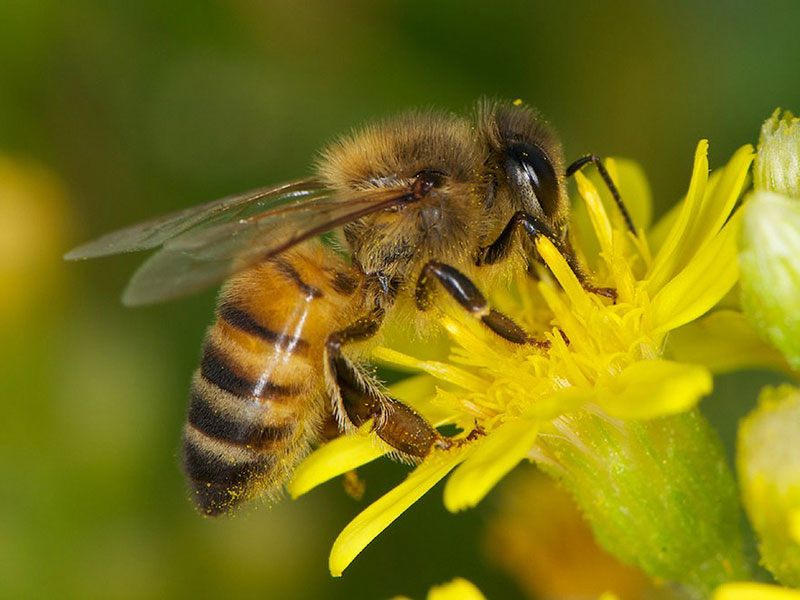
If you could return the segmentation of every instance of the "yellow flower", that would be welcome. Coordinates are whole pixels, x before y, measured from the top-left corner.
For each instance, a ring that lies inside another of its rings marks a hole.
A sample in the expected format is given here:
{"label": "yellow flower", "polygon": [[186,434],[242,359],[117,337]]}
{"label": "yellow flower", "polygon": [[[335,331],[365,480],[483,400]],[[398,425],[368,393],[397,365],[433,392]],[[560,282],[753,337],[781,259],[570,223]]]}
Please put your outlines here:
{"label": "yellow flower", "polygon": [[747,582],[725,584],[716,589],[713,596],[713,600],[800,600],[800,590],[795,590],[774,585]]}
{"label": "yellow flower", "polygon": [[654,592],[647,577],[638,569],[621,563],[599,547],[585,519],[568,493],[551,478],[532,467],[517,470],[502,487],[500,497],[495,501],[496,513],[488,522],[485,555],[495,564],[511,575],[528,598],[594,598],[604,591],[612,591],[622,600],[630,600],[653,596]]}
{"label": "yellow flower", "polygon": [[[668,333],[703,316],[731,290],[738,278],[736,239],[740,218],[733,210],[743,188],[754,152],[748,145],[737,152],[727,166],[709,178],[706,141],[698,143],[689,190],[683,203],[648,233],[631,234],[589,178],[576,174],[577,189],[585,204],[596,241],[580,231],[574,245],[594,271],[596,284],[616,288],[618,296],[616,303],[587,292],[556,248],[544,236],[537,241],[537,249],[550,271],[542,269],[538,281],[522,276],[511,288],[494,290],[493,305],[551,343],[548,351],[511,346],[451,308],[444,309],[439,320],[453,343],[448,361],[421,360],[382,346],[373,352],[376,360],[423,373],[391,389],[393,393],[419,410],[436,425],[453,424],[468,433],[478,424],[487,434],[457,448],[433,453],[400,484],[359,514],[339,535],[330,554],[330,571],[337,577],[366,545],[406,509],[453,470],[444,489],[444,505],[452,512],[475,506],[521,459],[545,459],[540,440],[563,434],[564,419],[574,415],[599,415],[618,420],[642,420],[681,413],[693,407],[713,386],[707,367],[664,359],[663,350]],[[341,437],[318,450],[300,467],[288,489],[295,497],[320,483],[376,458],[384,452],[370,435]],[[649,214],[649,199],[642,176],[634,165],[609,160],[607,166],[634,214]]]}
{"label": "yellow flower", "polygon": [[[427,596],[427,600],[486,600],[485,597],[476,586],[467,580],[462,578],[456,578],[451,581],[431,588]],[[400,596],[391,600],[410,600],[408,597]]]}
{"label": "yellow flower", "polygon": [[762,564],[783,584],[796,587],[800,584],[800,390],[786,384],[775,388],[764,388],[759,398],[759,406],[740,422],[737,446],[737,466],[744,503],[753,528],[758,537]]}
{"label": "yellow flower", "polygon": [[7,333],[11,330],[25,331],[24,335],[31,335],[26,317],[41,320],[42,314],[51,309],[61,281],[61,271],[58,267],[58,256],[63,250],[71,227],[65,189],[62,183],[55,174],[44,167],[30,161],[0,155],[0,220],[3,230],[0,240],[0,289],[4,290],[0,298],[0,332]]}
{"label": "yellow flower", "polygon": [[741,296],[743,310],[749,320],[762,336],[780,350],[794,369],[800,370],[800,316],[797,299],[800,294],[800,243],[797,238],[800,227],[800,120],[787,112],[781,118],[778,110],[763,124],[754,166],[754,190],[748,197],[744,213],[740,240]]}

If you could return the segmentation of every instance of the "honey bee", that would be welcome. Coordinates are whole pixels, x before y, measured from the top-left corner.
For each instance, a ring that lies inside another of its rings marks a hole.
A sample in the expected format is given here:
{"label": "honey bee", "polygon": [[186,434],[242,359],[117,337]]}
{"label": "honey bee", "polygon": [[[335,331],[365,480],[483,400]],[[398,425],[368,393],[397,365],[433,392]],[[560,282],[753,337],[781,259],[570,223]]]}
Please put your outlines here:
{"label": "honey bee", "polygon": [[205,337],[200,367],[193,375],[183,442],[183,467],[198,510],[209,517],[227,513],[247,500],[279,491],[300,460],[319,439],[325,422],[334,421],[339,432],[349,434],[370,420],[373,432],[401,459],[419,462],[435,448],[447,449],[481,433],[478,429],[459,439],[445,437],[413,409],[390,396],[359,362],[358,344],[376,336],[386,320],[431,308],[437,295],[446,294],[483,325],[510,344],[547,347],[510,318],[492,308],[474,280],[498,269],[516,271],[536,259],[533,240],[541,234],[553,240],[591,292],[613,296],[613,290],[592,287],[571,252],[567,236],[568,202],[565,179],[590,161],[596,163],[632,229],[616,189],[596,156],[583,157],[565,169],[561,146],[555,132],[530,108],[518,103],[483,101],[472,119],[433,110],[412,112],[368,126],[336,141],[322,152],[313,177],[218,200],[105,235],[66,254],[70,260],[159,248],[133,276],[122,298],[126,305],[142,305],[179,297],[223,281],[214,320]]}

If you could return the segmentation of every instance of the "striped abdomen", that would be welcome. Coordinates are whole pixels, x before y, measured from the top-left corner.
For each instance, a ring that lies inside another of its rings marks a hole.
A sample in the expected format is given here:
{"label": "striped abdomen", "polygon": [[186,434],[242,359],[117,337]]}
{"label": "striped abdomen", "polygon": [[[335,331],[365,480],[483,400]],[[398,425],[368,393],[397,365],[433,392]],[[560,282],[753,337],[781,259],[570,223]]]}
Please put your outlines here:
{"label": "striped abdomen", "polygon": [[249,269],[231,279],[222,290],[216,312],[217,319],[206,335],[201,364],[192,381],[190,404],[183,439],[184,468],[199,509],[207,515],[218,515],[251,498],[278,489],[317,435],[326,411],[322,365],[324,344],[329,334],[345,326],[360,313],[363,296],[358,275],[331,251],[315,242]]}

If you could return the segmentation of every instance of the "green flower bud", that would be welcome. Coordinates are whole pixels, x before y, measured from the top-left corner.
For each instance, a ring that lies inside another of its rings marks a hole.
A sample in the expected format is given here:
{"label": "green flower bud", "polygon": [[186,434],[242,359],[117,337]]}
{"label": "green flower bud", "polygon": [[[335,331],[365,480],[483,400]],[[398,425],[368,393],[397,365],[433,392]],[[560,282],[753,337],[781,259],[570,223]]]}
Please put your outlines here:
{"label": "green flower bud", "polygon": [[739,262],[741,271],[741,300],[743,311],[759,333],[783,353],[793,368],[800,369],[800,201],[768,191],[757,191],[750,194],[743,209],[743,223],[740,238]]}
{"label": "green flower bud", "polygon": [[733,477],[715,433],[698,411],[694,410],[673,416],[637,422],[625,422],[586,412],[561,417],[557,435],[540,437],[538,458],[541,467],[562,482],[573,495],[602,546],[625,563],[637,565],[652,577],[682,585],[688,597],[708,597],[714,587],[724,582],[749,579],[749,567],[745,558],[740,527],[739,501]]}
{"label": "green flower bud", "polygon": [[754,164],[754,186],[756,190],[764,190],[776,192],[794,198],[800,198],[800,119],[796,118],[787,110],[782,117],[779,117],[780,109],[776,109],[772,116],[762,125],[757,154]]}
{"label": "green flower bud", "polygon": [[759,399],[759,406],[740,423],[738,435],[737,466],[745,506],[751,522],[760,540],[759,547],[763,563],[782,584],[800,588],[800,538],[797,527],[800,516],[800,390],[785,384],[777,388],[765,388]]}

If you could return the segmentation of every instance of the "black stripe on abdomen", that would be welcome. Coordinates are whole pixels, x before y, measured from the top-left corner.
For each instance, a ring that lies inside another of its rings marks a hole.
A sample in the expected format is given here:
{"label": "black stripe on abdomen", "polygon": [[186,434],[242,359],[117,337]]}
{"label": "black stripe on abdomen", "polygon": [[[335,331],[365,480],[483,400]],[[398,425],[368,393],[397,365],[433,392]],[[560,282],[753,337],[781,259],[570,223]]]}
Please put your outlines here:
{"label": "black stripe on abdomen", "polygon": [[211,342],[207,342],[204,347],[200,369],[203,377],[209,382],[223,390],[240,397],[276,398],[293,395],[294,391],[289,387],[276,384],[270,381],[262,382],[255,382],[238,374],[234,369],[225,359],[222,354]]}
{"label": "black stripe on abdomen", "polygon": [[189,410],[187,420],[190,425],[208,437],[224,442],[253,449],[262,452],[271,448],[275,442],[281,442],[291,437],[294,432],[294,426],[290,423],[279,425],[266,425],[252,421],[246,422],[232,418],[219,411],[215,410],[209,401],[199,390],[193,389],[191,394]]}
{"label": "black stripe on abdomen", "polygon": [[294,282],[305,296],[311,298],[319,298],[323,297],[323,292],[318,288],[305,282],[299,273],[290,262],[281,257],[273,258],[273,262],[280,272],[288,279]]}
{"label": "black stripe on abdomen", "polygon": [[347,296],[351,295],[358,289],[359,281],[353,277],[345,273],[336,271],[331,281],[331,285],[336,292],[342,295]]}
{"label": "black stripe on abdomen", "polygon": [[248,312],[226,301],[218,307],[218,315],[221,320],[231,326],[275,345],[282,351],[294,351],[306,348],[309,344],[301,338],[276,332],[262,325]]}
{"label": "black stripe on abdomen", "polygon": [[276,464],[273,457],[266,455],[257,460],[228,460],[208,453],[199,448],[197,442],[184,435],[183,454],[184,470],[191,483],[197,507],[207,516],[216,516],[230,511],[236,506],[247,499],[248,486],[252,480],[273,470]]}

